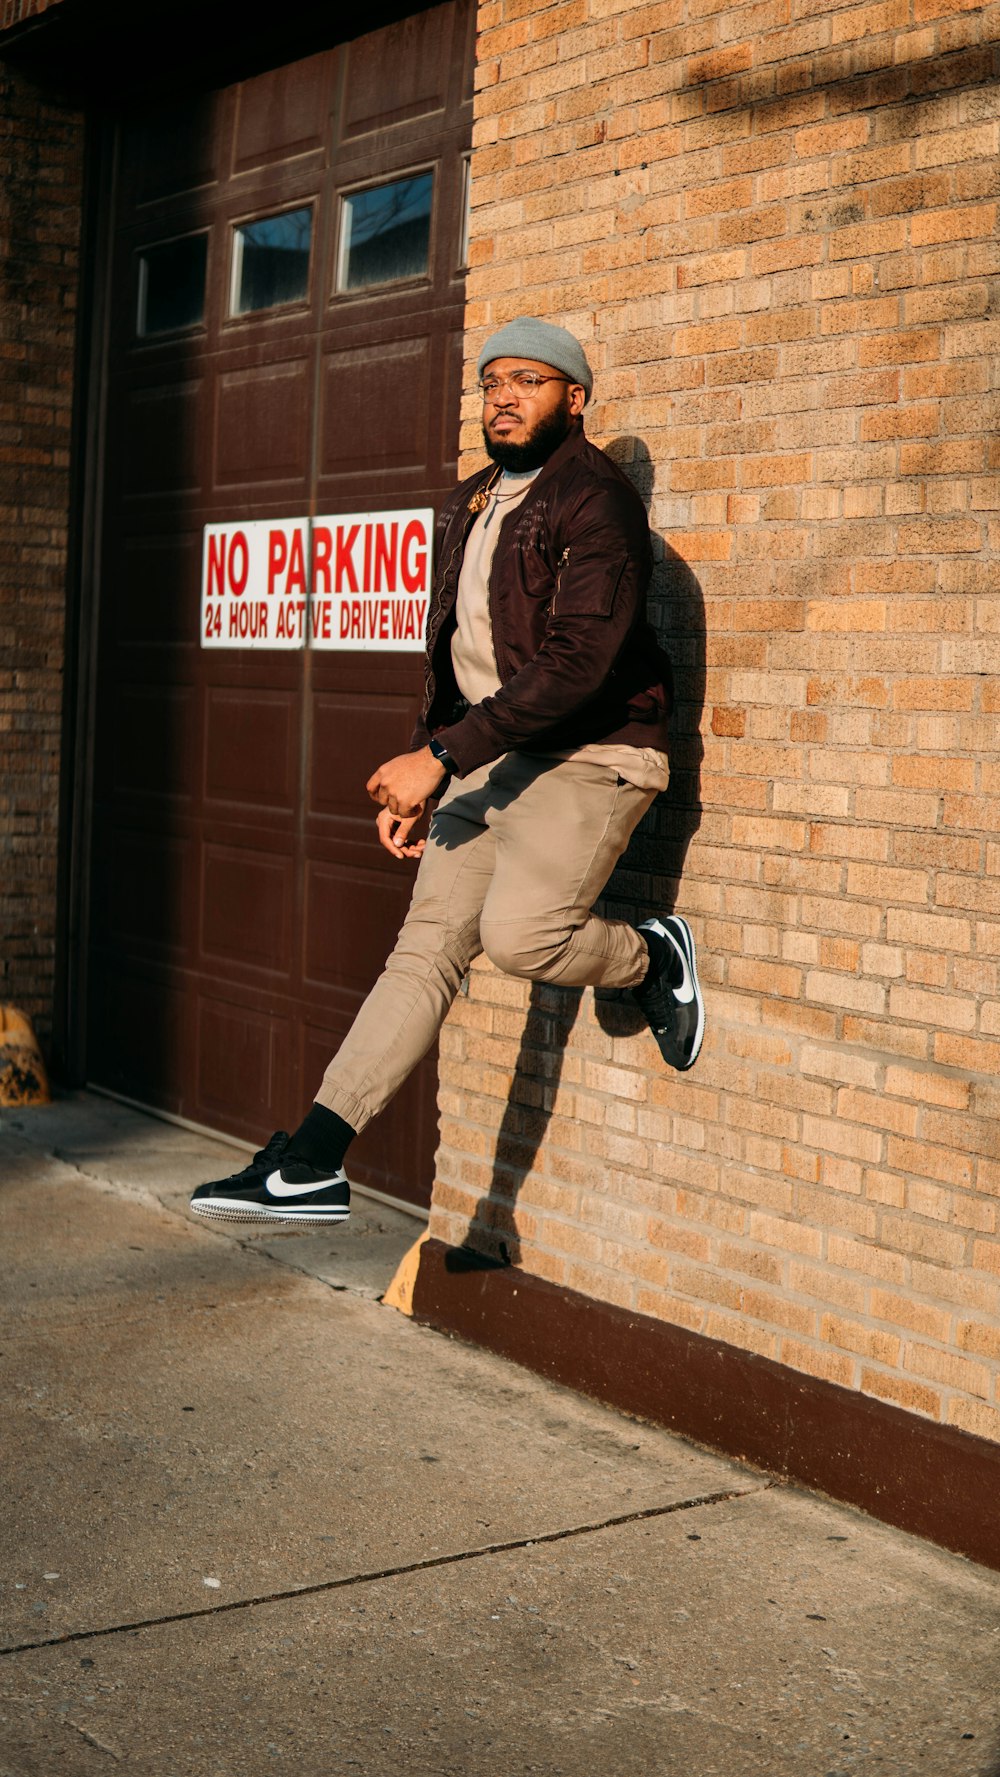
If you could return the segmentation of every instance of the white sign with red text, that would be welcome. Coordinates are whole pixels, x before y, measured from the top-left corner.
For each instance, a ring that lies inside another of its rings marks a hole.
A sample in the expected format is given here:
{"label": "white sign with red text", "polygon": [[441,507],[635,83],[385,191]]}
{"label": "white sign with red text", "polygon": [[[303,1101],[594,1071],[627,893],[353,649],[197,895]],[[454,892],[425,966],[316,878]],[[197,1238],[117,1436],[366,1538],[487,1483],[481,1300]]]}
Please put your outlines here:
{"label": "white sign with red text", "polygon": [[201,644],[206,648],[281,649],[309,647],[331,650],[422,651],[429,593],[434,514],[430,508],[401,511],[212,524],[204,528],[201,624]]}

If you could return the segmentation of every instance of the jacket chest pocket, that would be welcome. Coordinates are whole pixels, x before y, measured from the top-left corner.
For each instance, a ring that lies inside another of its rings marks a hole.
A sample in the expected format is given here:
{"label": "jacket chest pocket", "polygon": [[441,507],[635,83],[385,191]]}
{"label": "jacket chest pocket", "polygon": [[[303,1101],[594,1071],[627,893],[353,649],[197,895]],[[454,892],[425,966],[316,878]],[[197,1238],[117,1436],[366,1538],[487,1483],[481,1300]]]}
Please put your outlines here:
{"label": "jacket chest pocket", "polygon": [[538,549],[530,545],[521,547],[520,556],[520,577],[523,590],[527,597],[542,604],[548,603],[551,599],[557,583],[552,569]]}
{"label": "jacket chest pocket", "polygon": [[628,563],[627,555],[605,558],[590,557],[582,562],[574,561],[571,548],[564,551],[559,567],[555,594],[552,604],[553,615],[608,617],[612,615],[616,597]]}

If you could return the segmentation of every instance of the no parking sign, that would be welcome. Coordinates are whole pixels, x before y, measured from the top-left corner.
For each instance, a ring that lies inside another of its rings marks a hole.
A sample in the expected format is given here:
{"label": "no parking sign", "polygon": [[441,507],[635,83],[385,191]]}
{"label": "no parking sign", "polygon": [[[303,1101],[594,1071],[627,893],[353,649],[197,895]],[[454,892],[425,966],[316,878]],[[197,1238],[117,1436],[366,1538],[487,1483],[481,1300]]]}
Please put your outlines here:
{"label": "no parking sign", "polygon": [[422,651],[429,594],[434,515],[431,508],[401,511],[212,524],[204,528],[202,577],[201,644],[205,648],[294,649],[307,646],[327,650]]}

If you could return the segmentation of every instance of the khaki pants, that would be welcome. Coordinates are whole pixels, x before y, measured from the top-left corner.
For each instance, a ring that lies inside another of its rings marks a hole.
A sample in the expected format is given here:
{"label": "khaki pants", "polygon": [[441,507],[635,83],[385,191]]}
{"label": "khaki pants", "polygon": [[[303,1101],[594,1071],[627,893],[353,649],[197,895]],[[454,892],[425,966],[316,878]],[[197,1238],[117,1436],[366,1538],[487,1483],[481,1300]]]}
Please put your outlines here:
{"label": "khaki pants", "polygon": [[342,1117],[358,1132],[380,1112],[431,1046],[471,962],[484,951],[498,968],[511,975],[568,986],[595,985],[624,988],[641,983],[649,961],[645,941],[631,925],[599,919],[591,910],[655,793],[624,782],[610,766],[581,758],[560,761],[513,753],[451,785],[438,805],[418,871],[411,905],[392,955],[326,1072],[316,1100]]}

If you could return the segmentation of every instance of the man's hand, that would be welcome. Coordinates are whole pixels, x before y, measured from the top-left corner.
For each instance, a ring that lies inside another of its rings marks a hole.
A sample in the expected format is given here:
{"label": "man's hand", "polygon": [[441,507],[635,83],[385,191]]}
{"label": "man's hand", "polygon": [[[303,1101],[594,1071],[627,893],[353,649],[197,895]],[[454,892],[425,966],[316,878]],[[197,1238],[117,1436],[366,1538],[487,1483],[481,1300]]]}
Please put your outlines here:
{"label": "man's hand", "polygon": [[405,822],[415,820],[423,811],[426,801],[440,785],[446,774],[444,768],[431,752],[428,746],[420,750],[395,757],[378,768],[366,785],[367,792],[373,801]]}
{"label": "man's hand", "polygon": [[376,822],[380,844],[398,861],[405,859],[419,860],[425,848],[426,840],[422,838],[411,843],[408,836],[420,818],[419,814],[402,820],[387,808],[380,811]]}

